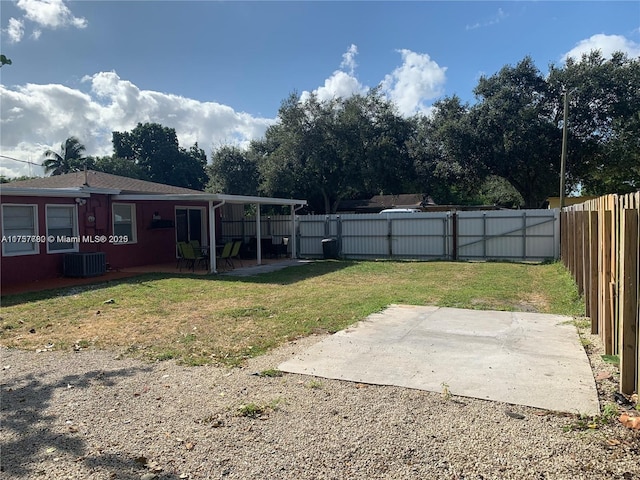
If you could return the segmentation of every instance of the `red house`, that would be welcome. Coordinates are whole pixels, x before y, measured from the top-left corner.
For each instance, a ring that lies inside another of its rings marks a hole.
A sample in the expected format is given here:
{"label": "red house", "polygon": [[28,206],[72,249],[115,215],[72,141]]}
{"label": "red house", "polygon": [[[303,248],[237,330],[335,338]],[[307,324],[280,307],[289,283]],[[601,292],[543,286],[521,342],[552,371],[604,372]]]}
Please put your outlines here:
{"label": "red house", "polygon": [[[196,240],[210,248],[211,258],[215,259],[215,239],[220,237],[220,207],[226,203],[243,203],[256,204],[258,209],[261,204],[290,205],[293,217],[296,205],[305,205],[307,201],[215,194],[92,171],[87,171],[2,184],[0,191],[0,220],[2,231],[2,244],[0,273],[2,286],[59,277],[77,267],[78,262],[103,262],[106,267],[116,269],[143,265],[167,263],[176,260],[176,242]],[[214,260],[210,271],[217,271]]]}

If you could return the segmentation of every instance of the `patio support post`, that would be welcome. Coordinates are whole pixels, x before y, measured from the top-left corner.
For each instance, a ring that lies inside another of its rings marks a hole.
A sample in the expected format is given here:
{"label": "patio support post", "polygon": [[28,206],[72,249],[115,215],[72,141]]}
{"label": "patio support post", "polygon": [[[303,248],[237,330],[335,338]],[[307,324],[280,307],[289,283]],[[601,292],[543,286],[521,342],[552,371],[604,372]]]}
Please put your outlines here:
{"label": "patio support post", "polygon": [[296,258],[296,234],[295,236],[296,231],[295,216],[296,206],[291,204],[291,232],[289,242],[291,246],[291,258],[294,259]]}
{"label": "patio support post", "polygon": [[262,265],[261,234],[261,221],[260,204],[256,204],[256,235],[257,239],[256,243],[257,253],[257,265]]}
{"label": "patio support post", "polygon": [[226,203],[226,201],[222,199],[221,203],[214,205],[212,199],[209,203],[209,248],[210,268],[209,273],[217,273],[216,237],[216,233],[215,210],[216,210]]}

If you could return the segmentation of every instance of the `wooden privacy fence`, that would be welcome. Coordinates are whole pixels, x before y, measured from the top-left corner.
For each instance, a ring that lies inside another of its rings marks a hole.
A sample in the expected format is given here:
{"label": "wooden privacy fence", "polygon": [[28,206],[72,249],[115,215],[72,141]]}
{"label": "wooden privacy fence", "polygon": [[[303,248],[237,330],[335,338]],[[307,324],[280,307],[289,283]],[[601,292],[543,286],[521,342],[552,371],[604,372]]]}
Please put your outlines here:
{"label": "wooden privacy fence", "polygon": [[591,332],[599,335],[603,342],[606,354],[620,356],[620,392],[628,394],[640,391],[640,339],[638,326],[640,322],[639,290],[640,276],[640,191],[626,195],[608,195],[563,209],[561,215],[561,257],[564,264],[574,277],[580,294],[585,296],[586,316],[591,317]]}

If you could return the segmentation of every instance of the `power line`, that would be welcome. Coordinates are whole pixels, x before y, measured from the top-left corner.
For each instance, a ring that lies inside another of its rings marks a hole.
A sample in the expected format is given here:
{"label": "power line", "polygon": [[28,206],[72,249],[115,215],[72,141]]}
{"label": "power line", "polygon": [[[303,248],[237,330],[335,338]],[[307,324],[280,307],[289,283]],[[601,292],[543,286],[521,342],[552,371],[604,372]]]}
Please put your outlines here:
{"label": "power line", "polygon": [[18,159],[4,155],[0,155],[0,158],[3,158],[19,162],[31,165],[38,166],[42,167],[42,164],[36,163],[29,161]]}

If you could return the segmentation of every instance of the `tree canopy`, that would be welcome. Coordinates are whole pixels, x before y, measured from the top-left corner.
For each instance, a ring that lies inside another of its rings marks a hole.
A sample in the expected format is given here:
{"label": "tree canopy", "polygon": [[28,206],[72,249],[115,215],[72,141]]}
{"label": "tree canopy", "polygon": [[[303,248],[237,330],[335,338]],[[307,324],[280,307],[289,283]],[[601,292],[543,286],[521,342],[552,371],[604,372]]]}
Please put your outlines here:
{"label": "tree canopy", "polygon": [[259,191],[268,195],[301,197],[307,199],[314,210],[334,213],[341,199],[384,193],[401,193],[413,187],[413,163],[409,155],[408,142],[414,131],[413,123],[399,116],[393,105],[375,89],[365,95],[355,95],[346,99],[338,98],[322,102],[314,94],[303,100],[296,94],[292,94],[283,102],[278,114],[279,122],[268,129],[263,140],[252,142],[244,161],[249,157],[256,164],[259,175]]}
{"label": "tree canopy", "polygon": [[60,153],[48,148],[44,153],[45,160],[43,162],[45,174],[58,175],[69,173],[75,170],[81,170],[84,166],[84,158],[85,147],[77,138],[72,136],[66,139],[60,146]]}
{"label": "tree canopy", "polygon": [[506,65],[495,74],[481,77],[474,91],[476,102],[465,104],[456,95],[439,99],[428,114],[403,117],[379,88],[345,98],[321,100],[314,94],[303,97],[294,92],[281,102],[277,122],[268,128],[263,138],[253,140],[247,148],[224,146],[212,151],[212,162],[208,166],[205,153],[196,143],[190,149],[180,148],[175,130],[156,123],[139,123],[131,132],[113,132],[114,155],[107,157],[84,157],[84,147],[74,136],[63,142],[60,152],[47,151],[46,170],[55,175],[83,167],[184,187],[240,195],[265,195],[308,199],[311,211],[335,212],[341,199],[366,198],[380,194],[425,193],[441,204],[496,204],[508,207],[541,207],[548,196],[559,195],[559,177],[563,122],[563,99],[566,92],[569,100],[567,181],[565,194],[575,190],[587,194],[624,193],[640,189],[640,59],[617,53],[606,59],[597,51],[577,59],[570,59],[562,66],[550,65],[548,75],[541,73],[529,56],[514,65]]}
{"label": "tree canopy", "polygon": [[206,154],[196,143],[188,150],[180,147],[178,141],[175,129],[163,126],[156,123],[140,123],[130,132],[113,132],[112,137],[115,158],[122,159],[130,161],[137,166],[145,177],[150,181],[200,190],[204,189],[207,182],[206,165]]}
{"label": "tree canopy", "polygon": [[605,59],[599,51],[594,51],[589,54],[585,54],[578,60],[570,58],[562,69],[551,66],[548,82],[556,99],[560,98],[564,89],[569,96],[568,129],[570,133],[569,142],[568,168],[572,178],[583,186],[586,193],[599,195],[609,193],[627,193],[640,189],[640,57],[631,59],[621,53],[614,53],[610,59]]}
{"label": "tree canopy", "polygon": [[257,162],[250,152],[246,152],[238,147],[225,145],[215,151],[212,155],[212,161],[208,168],[208,173],[210,178],[207,190],[213,193],[221,193],[239,195],[258,195],[259,177],[259,173],[257,167]]}

